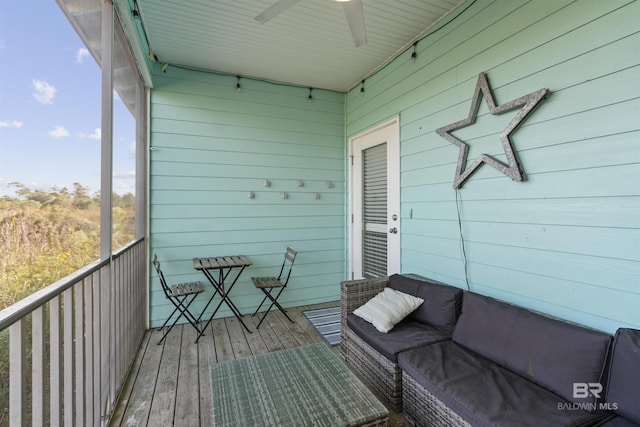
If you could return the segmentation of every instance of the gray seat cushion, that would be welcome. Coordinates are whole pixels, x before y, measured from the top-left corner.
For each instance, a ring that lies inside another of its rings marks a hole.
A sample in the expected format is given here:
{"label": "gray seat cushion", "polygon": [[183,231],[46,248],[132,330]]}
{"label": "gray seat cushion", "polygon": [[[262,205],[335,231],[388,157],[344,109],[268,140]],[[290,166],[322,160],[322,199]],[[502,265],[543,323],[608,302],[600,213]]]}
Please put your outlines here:
{"label": "gray seat cushion", "polygon": [[615,406],[615,412],[634,423],[640,424],[640,330],[621,328],[616,333],[612,353],[606,395],[606,401],[611,407]]}
{"label": "gray seat cushion", "polygon": [[420,306],[409,315],[411,319],[437,327],[447,328],[452,330],[455,324],[461,308],[463,291],[461,289],[430,280],[425,278],[420,279],[403,275],[396,274],[389,277],[389,287],[405,293],[410,294],[423,299],[424,301]]}
{"label": "gray seat cushion", "polygon": [[598,427],[640,427],[640,424],[636,423],[633,422],[628,419],[624,418],[620,416],[615,416],[615,417],[608,421],[602,424],[598,424]]}
{"label": "gray seat cushion", "polygon": [[543,426],[577,426],[597,421],[603,418],[604,414],[595,414],[573,408],[572,404],[546,389],[451,341],[447,340],[401,353],[398,358],[399,367],[438,399],[474,426],[538,427]]}
{"label": "gray seat cushion", "polygon": [[451,332],[443,329],[430,326],[410,319],[406,319],[399,323],[389,333],[382,333],[375,329],[370,323],[355,315],[351,314],[347,316],[347,323],[351,330],[377,351],[391,361],[396,362],[398,354],[403,351],[411,349],[435,342],[451,338]]}
{"label": "gray seat cushion", "polygon": [[598,401],[595,396],[583,397],[574,397],[574,383],[601,383],[608,353],[611,343],[611,335],[537,314],[531,311],[471,292],[466,292],[463,298],[462,312],[458,320],[452,339],[457,343],[503,366],[557,394],[568,401],[580,404],[591,404],[596,409]]}

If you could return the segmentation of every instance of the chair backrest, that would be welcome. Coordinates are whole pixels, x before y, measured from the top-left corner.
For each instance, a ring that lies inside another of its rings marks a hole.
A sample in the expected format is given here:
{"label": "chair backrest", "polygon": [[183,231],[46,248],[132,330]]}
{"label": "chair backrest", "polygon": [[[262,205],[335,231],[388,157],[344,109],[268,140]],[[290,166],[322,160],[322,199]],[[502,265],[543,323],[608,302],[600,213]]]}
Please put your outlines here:
{"label": "chair backrest", "polygon": [[164,276],[161,270],[160,263],[157,258],[157,254],[154,254],[153,260],[153,264],[156,271],[160,279],[161,284],[166,297],[169,298],[170,296],[169,292],[169,288],[166,281]]}
{"label": "chair backrest", "polygon": [[[292,269],[297,253],[298,252],[288,246],[285,253],[283,262],[278,278],[281,282],[286,287],[290,277]],[[286,278],[283,282],[282,279],[284,274],[286,274]]]}

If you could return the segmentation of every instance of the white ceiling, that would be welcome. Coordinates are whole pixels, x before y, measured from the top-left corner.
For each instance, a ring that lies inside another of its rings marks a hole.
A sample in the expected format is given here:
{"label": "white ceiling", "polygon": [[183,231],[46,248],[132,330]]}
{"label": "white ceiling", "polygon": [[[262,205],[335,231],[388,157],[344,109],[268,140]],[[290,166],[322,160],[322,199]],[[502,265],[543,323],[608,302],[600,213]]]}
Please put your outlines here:
{"label": "white ceiling", "polygon": [[160,62],[248,77],[344,92],[355,86],[371,72],[408,47],[433,24],[460,5],[461,0],[363,0],[367,40],[367,46],[355,47],[341,4],[333,0],[302,0],[263,25],[253,19],[276,0],[137,0],[141,20],[150,46]]}

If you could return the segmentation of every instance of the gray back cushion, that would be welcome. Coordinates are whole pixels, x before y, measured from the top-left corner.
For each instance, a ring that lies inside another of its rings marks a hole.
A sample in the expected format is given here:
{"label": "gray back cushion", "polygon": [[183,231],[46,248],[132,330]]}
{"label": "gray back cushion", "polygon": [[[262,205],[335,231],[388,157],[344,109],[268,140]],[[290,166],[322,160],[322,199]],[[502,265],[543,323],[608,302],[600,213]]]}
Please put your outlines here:
{"label": "gray back cushion", "polygon": [[614,341],[609,373],[608,384],[606,394],[606,400],[610,407],[617,407],[615,412],[627,418],[636,423],[640,424],[640,330],[625,328],[620,328],[616,333]]}
{"label": "gray back cushion", "polygon": [[461,289],[422,278],[410,277],[403,275],[396,274],[389,277],[389,287],[394,289],[423,299],[424,301],[416,310],[409,315],[410,318],[419,322],[434,326],[452,330],[455,325],[458,316],[460,312],[462,301],[462,291]]}
{"label": "gray back cushion", "polygon": [[589,393],[589,397],[582,397],[580,392],[574,398],[574,383],[601,383],[605,363],[611,342],[611,335],[540,315],[525,309],[467,291],[464,296],[462,310],[452,337],[454,341],[554,392],[570,402],[597,405],[598,398]]}

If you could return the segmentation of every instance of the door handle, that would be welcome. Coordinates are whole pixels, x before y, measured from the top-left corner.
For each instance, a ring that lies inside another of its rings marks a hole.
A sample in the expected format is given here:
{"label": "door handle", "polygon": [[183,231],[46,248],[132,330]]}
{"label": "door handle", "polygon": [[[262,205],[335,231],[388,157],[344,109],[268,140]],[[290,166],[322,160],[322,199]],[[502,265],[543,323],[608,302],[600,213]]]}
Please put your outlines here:
{"label": "door handle", "polygon": [[397,234],[398,231],[396,227],[391,228],[389,229],[389,233],[393,234]]}

